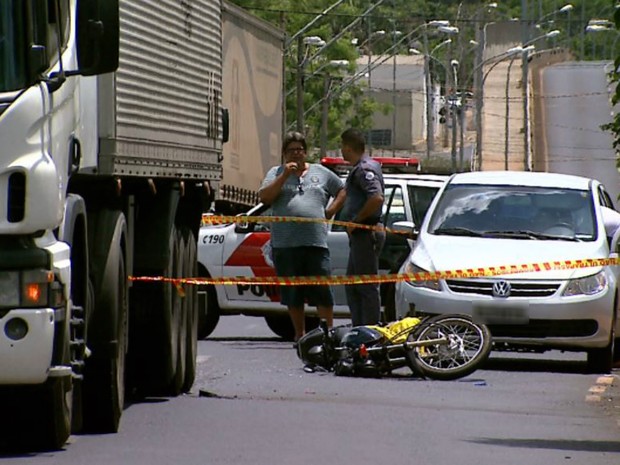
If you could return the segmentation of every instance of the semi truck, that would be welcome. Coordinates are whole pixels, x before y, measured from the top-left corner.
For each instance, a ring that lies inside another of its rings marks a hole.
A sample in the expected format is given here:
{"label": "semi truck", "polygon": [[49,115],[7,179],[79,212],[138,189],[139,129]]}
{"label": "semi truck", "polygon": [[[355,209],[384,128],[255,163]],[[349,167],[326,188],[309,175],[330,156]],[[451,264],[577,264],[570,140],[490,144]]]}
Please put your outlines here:
{"label": "semi truck", "polygon": [[198,303],[196,288],[169,281],[197,274],[196,239],[202,214],[210,208],[219,191],[222,174],[223,144],[227,138],[226,114],[222,107],[222,0],[3,0],[0,4],[0,236],[0,392],[3,406],[2,433],[19,431],[18,435],[44,448],[62,448],[72,431],[117,432],[127,396],[176,395],[189,390],[194,382],[196,366]]}

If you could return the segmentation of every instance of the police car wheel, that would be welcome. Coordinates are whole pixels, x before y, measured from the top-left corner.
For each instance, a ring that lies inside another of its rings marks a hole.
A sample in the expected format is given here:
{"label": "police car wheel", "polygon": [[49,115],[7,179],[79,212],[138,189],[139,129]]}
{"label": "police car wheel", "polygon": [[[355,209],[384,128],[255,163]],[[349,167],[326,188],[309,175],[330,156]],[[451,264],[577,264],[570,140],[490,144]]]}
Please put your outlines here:
{"label": "police car wheel", "polygon": [[[287,315],[269,315],[264,317],[269,328],[278,336],[287,341],[293,341],[295,334],[293,326],[289,316]],[[318,327],[320,321],[318,317],[313,317],[307,316],[305,319],[305,330],[307,332]]]}

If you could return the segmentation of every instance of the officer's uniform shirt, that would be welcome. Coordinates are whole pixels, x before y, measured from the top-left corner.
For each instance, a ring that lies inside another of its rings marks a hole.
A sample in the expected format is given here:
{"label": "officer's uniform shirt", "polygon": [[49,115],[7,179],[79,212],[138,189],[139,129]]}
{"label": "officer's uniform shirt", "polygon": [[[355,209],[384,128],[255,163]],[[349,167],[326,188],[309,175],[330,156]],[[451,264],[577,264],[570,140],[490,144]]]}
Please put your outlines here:
{"label": "officer's uniform shirt", "polygon": [[[341,216],[344,221],[349,221],[353,220],[369,198],[377,194],[384,195],[384,182],[380,163],[365,155],[360,160],[352,169],[349,173],[345,185],[347,193]],[[377,224],[381,219],[382,211],[382,207],[379,207],[373,216],[366,219],[365,224]]]}

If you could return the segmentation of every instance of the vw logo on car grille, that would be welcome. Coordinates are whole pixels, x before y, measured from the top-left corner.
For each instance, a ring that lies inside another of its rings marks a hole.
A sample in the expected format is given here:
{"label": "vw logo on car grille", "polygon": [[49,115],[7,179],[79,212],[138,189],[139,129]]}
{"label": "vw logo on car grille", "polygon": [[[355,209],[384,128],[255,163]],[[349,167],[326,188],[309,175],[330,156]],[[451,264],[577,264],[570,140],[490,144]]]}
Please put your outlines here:
{"label": "vw logo on car grille", "polygon": [[509,297],[511,293],[511,286],[509,282],[504,280],[501,280],[494,283],[492,289],[493,296],[498,297]]}

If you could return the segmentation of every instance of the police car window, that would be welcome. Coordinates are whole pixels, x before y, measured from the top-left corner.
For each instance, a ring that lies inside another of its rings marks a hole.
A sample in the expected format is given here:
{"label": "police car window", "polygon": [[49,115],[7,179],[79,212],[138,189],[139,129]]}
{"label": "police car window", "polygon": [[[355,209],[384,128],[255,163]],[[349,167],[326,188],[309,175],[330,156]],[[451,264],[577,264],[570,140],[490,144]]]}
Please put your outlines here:
{"label": "police car window", "polygon": [[[331,230],[332,232],[345,231],[346,227],[342,225],[338,224],[332,224],[331,226]],[[337,212],[333,219],[337,221],[342,221],[342,211],[344,210],[339,210],[341,211]]]}
{"label": "police car window", "polygon": [[[270,232],[270,222],[256,222],[254,228],[254,232]],[[264,209],[259,209],[254,212],[252,216],[272,216],[273,212],[271,207],[267,207]]]}
{"label": "police car window", "polygon": [[399,185],[394,187],[386,187],[385,192],[385,197],[387,204],[384,201],[383,215],[383,219],[387,227],[391,227],[395,222],[408,220],[407,219],[403,196],[403,190]]}
{"label": "police car window", "polygon": [[408,186],[409,200],[413,217],[412,219],[416,225],[420,226],[438,190],[437,187],[410,185]]}

